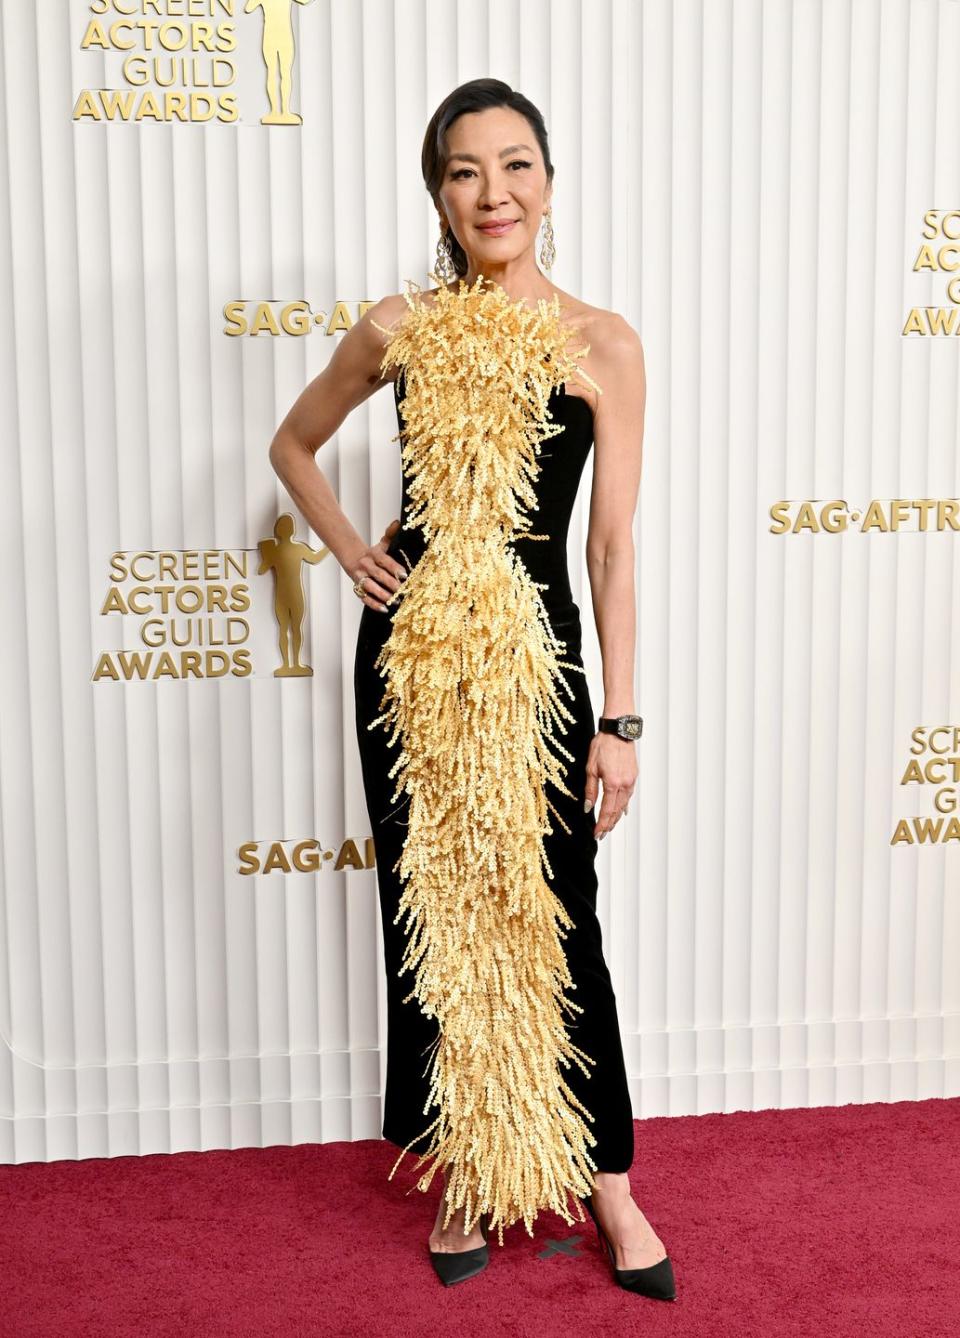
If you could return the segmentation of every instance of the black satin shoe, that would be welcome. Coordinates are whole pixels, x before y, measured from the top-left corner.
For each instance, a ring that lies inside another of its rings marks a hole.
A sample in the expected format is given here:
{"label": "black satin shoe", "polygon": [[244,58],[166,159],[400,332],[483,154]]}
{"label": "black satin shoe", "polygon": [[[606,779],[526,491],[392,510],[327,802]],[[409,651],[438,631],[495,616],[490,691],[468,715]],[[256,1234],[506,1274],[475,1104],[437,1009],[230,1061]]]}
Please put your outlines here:
{"label": "black satin shoe", "polygon": [[432,1265],[440,1280],[448,1287],[466,1280],[483,1271],[489,1263],[487,1214],[482,1214],[479,1220],[485,1244],[469,1250],[454,1252],[429,1251]]}
{"label": "black satin shoe", "polygon": [[616,1267],[614,1250],[598,1220],[592,1204],[592,1196],[588,1196],[582,1200],[595,1224],[601,1242],[606,1246],[615,1280],[623,1288],[653,1299],[672,1301],[676,1295],[674,1273],[669,1255],[652,1266],[636,1269],[620,1269]]}

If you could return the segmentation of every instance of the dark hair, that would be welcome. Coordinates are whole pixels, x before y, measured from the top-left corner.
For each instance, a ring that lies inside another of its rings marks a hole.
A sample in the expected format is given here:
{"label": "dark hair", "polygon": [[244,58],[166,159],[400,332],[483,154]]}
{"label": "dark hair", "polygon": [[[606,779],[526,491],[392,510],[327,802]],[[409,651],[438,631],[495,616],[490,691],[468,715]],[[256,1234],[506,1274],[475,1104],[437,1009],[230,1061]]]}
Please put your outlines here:
{"label": "dark hair", "polygon": [[[538,108],[523,95],[501,80],[486,77],[469,81],[457,87],[442,101],[431,118],[424,136],[421,157],[422,174],[427,189],[436,205],[447,164],[446,132],[456,119],[465,113],[503,106],[520,113],[531,126],[543,157],[548,182],[553,180],[554,172],[544,119]],[[450,228],[447,235],[457,276],[464,277],[468,267],[467,256]]]}

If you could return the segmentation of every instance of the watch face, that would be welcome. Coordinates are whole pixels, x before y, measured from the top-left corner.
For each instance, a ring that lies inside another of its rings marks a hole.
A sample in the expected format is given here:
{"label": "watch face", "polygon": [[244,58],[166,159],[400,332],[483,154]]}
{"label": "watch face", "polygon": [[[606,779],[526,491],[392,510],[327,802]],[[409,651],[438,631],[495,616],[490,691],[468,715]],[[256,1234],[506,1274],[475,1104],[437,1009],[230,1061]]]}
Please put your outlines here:
{"label": "watch face", "polygon": [[631,716],[621,720],[619,724],[619,732],[622,737],[629,739],[636,739],[640,737],[642,725],[639,717]]}

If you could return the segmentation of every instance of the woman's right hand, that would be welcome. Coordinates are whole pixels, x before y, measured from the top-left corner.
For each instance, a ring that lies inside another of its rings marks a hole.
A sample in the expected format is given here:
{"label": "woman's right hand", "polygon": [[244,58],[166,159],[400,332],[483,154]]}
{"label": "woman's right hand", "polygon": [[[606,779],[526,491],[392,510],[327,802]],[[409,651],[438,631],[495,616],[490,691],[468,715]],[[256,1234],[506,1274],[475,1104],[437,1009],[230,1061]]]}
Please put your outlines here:
{"label": "woman's right hand", "polygon": [[362,602],[379,611],[387,611],[387,604],[406,578],[407,570],[387,554],[387,547],[401,524],[398,518],[388,524],[381,540],[364,551],[356,561],[349,573],[355,583],[362,581],[363,589]]}

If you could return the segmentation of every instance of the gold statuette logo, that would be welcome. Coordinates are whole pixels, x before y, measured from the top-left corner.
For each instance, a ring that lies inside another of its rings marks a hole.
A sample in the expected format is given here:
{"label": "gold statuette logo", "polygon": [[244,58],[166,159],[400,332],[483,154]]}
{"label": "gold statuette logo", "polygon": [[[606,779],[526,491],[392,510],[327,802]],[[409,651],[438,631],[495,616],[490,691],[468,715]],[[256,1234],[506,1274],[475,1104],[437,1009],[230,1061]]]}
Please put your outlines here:
{"label": "gold statuette logo", "polygon": [[[295,45],[292,21],[292,0],[247,0],[244,12],[249,13],[259,7],[263,12],[262,54],[267,73],[266,88],[271,111],[260,119],[262,125],[302,125],[302,117],[289,109],[290,93],[292,85],[292,70],[295,57]],[[295,0],[300,5],[308,4],[311,0]]]}
{"label": "gold statuette logo", "polygon": [[275,613],[279,631],[279,647],[282,664],[274,670],[274,677],[312,676],[312,667],[301,662],[305,600],[303,584],[303,563],[317,564],[329,553],[328,549],[313,550],[306,544],[294,538],[295,518],[289,513],[283,513],[276,521],[273,538],[262,539],[258,546],[261,558],[258,574],[273,570],[275,585]]}

